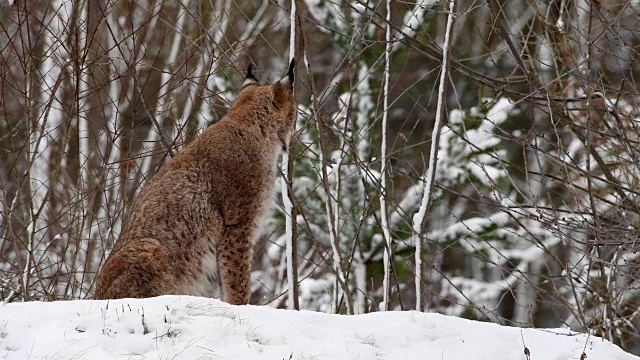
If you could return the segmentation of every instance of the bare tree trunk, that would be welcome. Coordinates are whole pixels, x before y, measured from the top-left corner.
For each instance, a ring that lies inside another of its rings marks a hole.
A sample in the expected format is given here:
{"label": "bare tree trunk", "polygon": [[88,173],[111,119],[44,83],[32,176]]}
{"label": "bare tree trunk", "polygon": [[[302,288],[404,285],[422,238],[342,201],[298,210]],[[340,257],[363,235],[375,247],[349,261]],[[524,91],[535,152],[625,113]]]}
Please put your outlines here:
{"label": "bare tree trunk", "polygon": [[413,228],[415,243],[415,261],[416,311],[422,311],[422,261],[421,252],[424,238],[426,231],[426,220],[428,216],[429,204],[433,187],[437,163],[440,134],[445,114],[446,98],[446,88],[449,64],[449,51],[451,43],[451,31],[454,19],[455,0],[450,0],[449,4],[447,22],[444,43],[442,47],[443,51],[442,65],[440,74],[437,106],[436,111],[435,122],[432,134],[431,147],[429,157],[429,164],[427,172],[424,177],[424,184],[423,195],[420,207],[413,217]]}
{"label": "bare tree trunk", "polygon": [[389,310],[390,283],[390,271],[391,267],[390,263],[393,261],[392,252],[392,240],[389,228],[387,200],[388,193],[387,184],[387,175],[386,171],[387,163],[387,127],[389,108],[389,88],[390,74],[391,52],[393,48],[391,33],[391,17],[392,19],[391,0],[386,0],[386,37],[385,58],[384,75],[383,106],[381,156],[381,185],[379,198],[380,204],[381,225],[385,246],[383,256],[384,275],[383,284],[383,299],[381,311],[385,311]]}
{"label": "bare tree trunk", "polygon": [[[294,144],[288,144],[289,148],[287,152],[282,154],[282,166],[283,178],[281,182],[282,186],[282,197],[286,216],[285,223],[287,274],[289,309],[295,310],[299,310],[299,301],[297,255],[297,228],[296,220],[297,214],[292,202],[293,193],[292,189],[293,185],[293,152]],[[297,17],[295,0],[292,0],[290,12],[290,28],[289,59],[290,63],[295,57],[296,51],[296,19]],[[294,98],[296,93],[294,85]],[[296,120],[293,131],[295,134],[295,128]]]}

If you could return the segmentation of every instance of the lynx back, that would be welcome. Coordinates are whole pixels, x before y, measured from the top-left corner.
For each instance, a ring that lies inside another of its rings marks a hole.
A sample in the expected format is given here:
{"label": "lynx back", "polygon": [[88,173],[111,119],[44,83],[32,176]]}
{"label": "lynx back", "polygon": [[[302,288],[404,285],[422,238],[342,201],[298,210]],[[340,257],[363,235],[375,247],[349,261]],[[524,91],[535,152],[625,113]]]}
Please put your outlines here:
{"label": "lynx back", "polygon": [[254,241],[269,211],[274,193],[277,159],[282,150],[287,148],[295,120],[297,106],[292,92],[295,62],[292,60],[287,76],[279,82],[269,85],[260,85],[249,67],[242,88],[228,114],[206,130],[165,165],[145,184],[124,222],[122,230],[113,250],[97,277],[96,299],[149,297],[171,294],[218,297],[231,304],[248,304],[250,295],[250,271]]}

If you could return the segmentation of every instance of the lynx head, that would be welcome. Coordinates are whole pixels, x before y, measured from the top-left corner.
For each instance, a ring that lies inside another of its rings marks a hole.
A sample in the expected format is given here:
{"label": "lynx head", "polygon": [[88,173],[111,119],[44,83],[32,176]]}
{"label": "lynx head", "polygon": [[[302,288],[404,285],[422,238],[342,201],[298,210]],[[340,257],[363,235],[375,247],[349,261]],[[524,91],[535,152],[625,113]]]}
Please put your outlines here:
{"label": "lynx head", "polygon": [[252,64],[248,66],[247,73],[242,85],[242,89],[237,96],[236,100],[231,109],[232,113],[236,109],[244,108],[251,109],[251,112],[258,117],[257,121],[261,122],[261,127],[274,130],[285,148],[288,143],[296,117],[297,111],[297,104],[293,96],[294,73],[295,59],[291,61],[287,75],[281,80],[273,84],[267,85],[260,85],[258,80],[252,72]]}

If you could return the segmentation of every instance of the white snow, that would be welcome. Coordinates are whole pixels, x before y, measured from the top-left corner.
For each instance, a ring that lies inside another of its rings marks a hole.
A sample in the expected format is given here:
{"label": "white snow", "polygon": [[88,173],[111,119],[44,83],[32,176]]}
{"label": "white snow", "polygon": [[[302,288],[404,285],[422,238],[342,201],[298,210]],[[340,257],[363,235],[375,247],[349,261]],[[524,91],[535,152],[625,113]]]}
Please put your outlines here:
{"label": "white snow", "polygon": [[403,23],[404,25],[400,33],[409,38],[413,38],[418,30],[420,29],[424,21],[424,17],[428,9],[437,2],[433,0],[418,0],[414,6],[414,8],[406,13],[405,14]]}
{"label": "white snow", "polygon": [[348,359],[525,360],[524,347],[529,349],[532,360],[579,360],[583,351],[588,359],[631,360],[640,358],[624,352],[616,346],[597,337],[573,333],[566,329],[519,329],[441,315],[415,312],[385,312],[354,316],[334,315],[304,311],[289,311],[257,306],[232,306],[217,300],[184,296],[165,296],[139,300],[85,301],[13,303],[0,305],[0,359],[285,359]]}

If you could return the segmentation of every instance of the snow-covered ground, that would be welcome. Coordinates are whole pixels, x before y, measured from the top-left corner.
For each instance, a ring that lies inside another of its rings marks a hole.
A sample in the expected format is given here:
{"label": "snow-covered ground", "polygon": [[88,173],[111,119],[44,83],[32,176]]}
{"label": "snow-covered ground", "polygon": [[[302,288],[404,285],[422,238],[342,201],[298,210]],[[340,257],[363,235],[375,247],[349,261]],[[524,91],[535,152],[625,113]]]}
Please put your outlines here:
{"label": "snow-covered ground", "polygon": [[509,360],[526,359],[523,348],[529,348],[531,360],[579,360],[583,351],[589,360],[629,360],[640,359],[599,338],[571,332],[565,329],[525,329],[505,327],[435,314],[411,312],[391,312],[352,316],[331,315],[304,311],[296,312],[256,306],[231,306],[216,300],[183,296],[165,296],[145,300],[91,301],[77,301],[42,303],[16,303],[0,305],[0,359],[269,359],[364,359]]}

